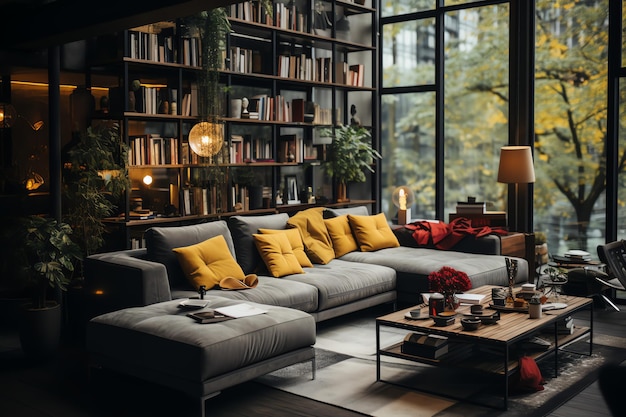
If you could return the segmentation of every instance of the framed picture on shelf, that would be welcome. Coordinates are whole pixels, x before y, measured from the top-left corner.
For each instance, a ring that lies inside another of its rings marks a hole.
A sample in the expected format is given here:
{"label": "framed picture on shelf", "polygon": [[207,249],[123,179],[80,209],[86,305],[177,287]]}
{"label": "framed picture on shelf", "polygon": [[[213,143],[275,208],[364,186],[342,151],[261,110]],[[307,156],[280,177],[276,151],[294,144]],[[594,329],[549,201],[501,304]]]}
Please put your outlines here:
{"label": "framed picture on shelf", "polygon": [[300,200],[298,199],[298,195],[297,176],[293,175],[285,176],[286,189],[287,199],[287,204],[299,204]]}

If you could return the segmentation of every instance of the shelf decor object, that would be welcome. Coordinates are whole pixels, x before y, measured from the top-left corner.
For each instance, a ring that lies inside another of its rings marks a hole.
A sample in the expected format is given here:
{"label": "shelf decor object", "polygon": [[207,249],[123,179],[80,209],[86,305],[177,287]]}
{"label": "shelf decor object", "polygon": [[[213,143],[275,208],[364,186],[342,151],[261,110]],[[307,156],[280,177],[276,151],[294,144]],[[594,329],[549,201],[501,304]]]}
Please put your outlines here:
{"label": "shelf decor object", "polygon": [[17,113],[13,105],[6,103],[0,103],[0,128],[9,128],[14,124],[17,119]]}
{"label": "shelf decor object", "polygon": [[394,191],[392,195],[392,201],[394,205],[398,208],[398,218],[397,223],[400,225],[405,225],[411,222],[411,208],[414,199],[414,195],[410,188],[406,186],[398,186]]}
{"label": "shelf decor object", "polygon": [[194,152],[200,156],[205,157],[210,157],[216,155],[222,148],[224,141],[224,123],[203,121],[193,126],[189,133],[189,145]]}

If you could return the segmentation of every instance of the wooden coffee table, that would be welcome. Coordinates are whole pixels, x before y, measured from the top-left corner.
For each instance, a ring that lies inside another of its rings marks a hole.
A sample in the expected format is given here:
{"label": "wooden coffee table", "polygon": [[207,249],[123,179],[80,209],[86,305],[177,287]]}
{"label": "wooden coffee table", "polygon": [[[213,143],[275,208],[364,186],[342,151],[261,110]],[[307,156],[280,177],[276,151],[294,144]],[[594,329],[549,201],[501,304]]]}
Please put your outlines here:
{"label": "wooden coffee table", "polygon": [[[460,322],[461,315],[470,313],[470,306],[460,306],[455,323],[444,327],[437,327],[432,319],[418,320],[406,319],[405,315],[411,310],[420,308],[423,315],[428,315],[428,308],[424,304],[394,312],[376,319],[377,380],[381,382],[381,356],[388,356],[431,365],[474,370],[502,377],[503,384],[503,410],[508,408],[509,378],[518,368],[518,358],[511,352],[515,344],[531,337],[550,326],[554,329],[551,346],[547,350],[528,352],[537,362],[554,352],[555,376],[558,376],[558,352],[569,344],[585,336],[589,337],[589,355],[592,355],[593,333],[593,299],[563,295],[559,301],[566,303],[567,307],[557,310],[544,311],[541,319],[530,319],[528,312],[500,311],[500,320],[495,324],[481,324],[477,330],[471,331],[464,330]],[[380,347],[380,331],[382,326],[404,329],[409,331],[446,336],[449,341],[449,352],[437,359],[432,359],[401,353],[402,342],[386,347]],[[588,310],[590,327],[575,326],[573,334],[558,334],[557,322],[581,310]],[[491,301],[491,290],[495,286],[482,286],[468,292],[486,295],[482,302],[487,312]],[[435,393],[439,395],[447,395],[440,392]]]}

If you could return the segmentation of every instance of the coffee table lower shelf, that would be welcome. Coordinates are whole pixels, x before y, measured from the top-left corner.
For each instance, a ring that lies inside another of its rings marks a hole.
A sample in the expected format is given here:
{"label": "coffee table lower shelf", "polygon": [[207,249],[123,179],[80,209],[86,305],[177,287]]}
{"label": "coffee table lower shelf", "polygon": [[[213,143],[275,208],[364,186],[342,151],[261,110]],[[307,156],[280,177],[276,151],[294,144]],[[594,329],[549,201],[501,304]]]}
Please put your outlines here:
{"label": "coffee table lower shelf", "polygon": [[[476,331],[465,331],[459,323],[441,327],[435,326],[432,319],[422,320],[410,320],[405,317],[408,312],[422,306],[417,306],[387,314],[376,319],[377,381],[383,381],[381,377],[381,357],[386,356],[433,366],[472,371],[488,377],[497,382],[498,388],[502,386],[502,406],[492,404],[493,395],[489,394],[490,404],[486,404],[466,398],[440,392],[434,392],[430,387],[414,389],[463,401],[476,403],[506,410],[508,406],[509,384],[509,377],[518,370],[518,358],[523,354],[532,357],[538,362],[552,355],[554,359],[555,378],[559,372],[559,352],[566,351],[569,344],[588,337],[588,355],[592,354],[593,342],[593,301],[587,298],[567,296],[567,305],[564,309],[547,312],[541,319],[530,320],[527,313],[509,312],[503,314],[497,324],[483,325]],[[407,354],[401,351],[402,341],[386,347],[380,347],[381,327],[396,328],[414,332],[443,336],[448,338],[448,352],[436,359]],[[575,325],[573,333],[564,335],[558,333],[558,322],[573,314],[583,310],[589,311],[589,327]],[[521,350],[520,343],[542,333],[546,336],[544,340],[550,341],[551,345],[545,350],[529,349]],[[489,305],[492,286],[485,286],[469,291],[485,295],[484,305]],[[587,355],[583,352],[570,351],[574,353]],[[385,380],[388,384],[395,382]]]}
{"label": "coffee table lower shelf", "polygon": [[[435,359],[404,353],[401,351],[402,341],[380,350],[380,356],[387,356],[410,361],[441,366],[446,366],[483,372],[504,375],[505,371],[509,375],[513,374],[518,368],[518,357],[509,359],[506,371],[503,360],[503,354],[490,347],[486,347],[461,343],[451,342],[449,346],[449,352]],[[573,342],[589,334],[590,328],[577,326],[572,334],[568,335],[559,335],[558,340],[559,349],[562,349]],[[553,344],[546,350],[529,352],[525,352],[525,355],[533,358],[538,362],[555,351],[555,345]]]}

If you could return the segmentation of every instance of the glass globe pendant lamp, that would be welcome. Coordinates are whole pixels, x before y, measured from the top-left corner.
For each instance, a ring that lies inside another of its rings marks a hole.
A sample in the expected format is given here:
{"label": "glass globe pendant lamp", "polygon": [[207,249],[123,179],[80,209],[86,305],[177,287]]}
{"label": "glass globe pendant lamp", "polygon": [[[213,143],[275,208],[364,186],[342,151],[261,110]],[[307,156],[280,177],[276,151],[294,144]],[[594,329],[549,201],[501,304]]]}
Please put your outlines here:
{"label": "glass globe pendant lamp", "polygon": [[223,145],[224,139],[224,124],[220,123],[203,121],[193,126],[189,133],[189,145],[194,152],[200,156],[205,157],[210,157],[215,155],[219,152]]}

